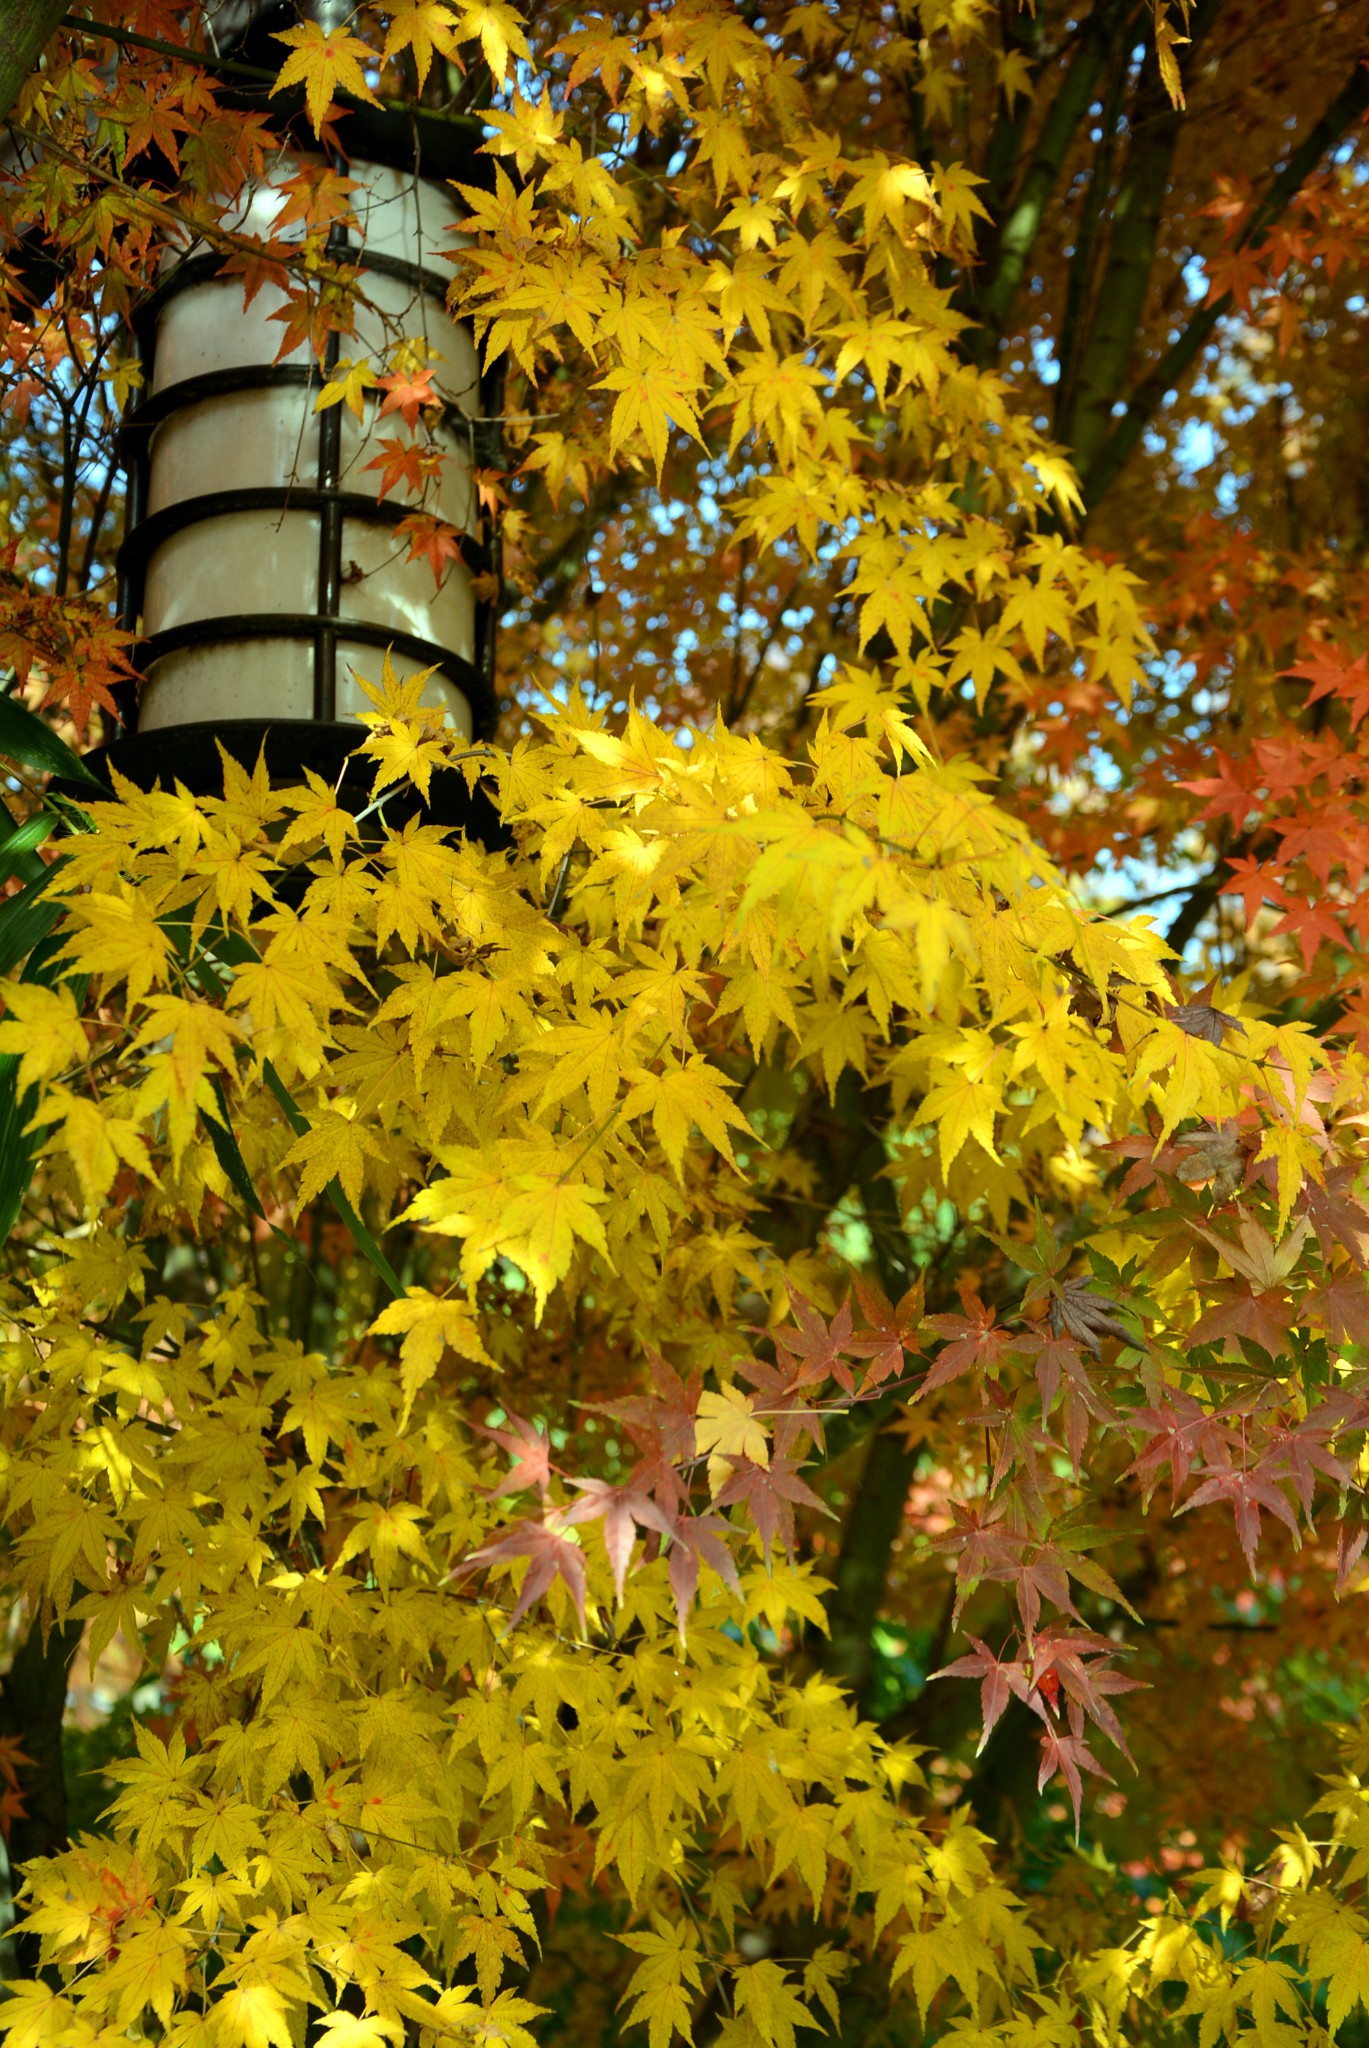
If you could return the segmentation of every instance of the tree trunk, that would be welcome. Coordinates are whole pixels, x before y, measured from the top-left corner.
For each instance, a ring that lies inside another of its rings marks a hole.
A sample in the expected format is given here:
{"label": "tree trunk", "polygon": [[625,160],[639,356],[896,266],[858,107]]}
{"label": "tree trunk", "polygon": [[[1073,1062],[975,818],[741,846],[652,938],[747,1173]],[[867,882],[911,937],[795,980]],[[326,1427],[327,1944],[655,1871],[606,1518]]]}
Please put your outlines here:
{"label": "tree trunk", "polygon": [[66,0],[6,0],[0,8],[0,121],[7,117],[25,82],[35,69],[47,43],[56,32],[66,10]]}
{"label": "tree trunk", "polygon": [[[67,1797],[63,1760],[62,1735],[69,1669],[84,1630],[81,1621],[50,1627],[45,1641],[41,1622],[35,1619],[0,1689],[0,1733],[18,1743],[25,1759],[18,1772],[25,1812],[13,1820],[7,1844],[13,1893],[17,1894],[29,1862],[59,1852],[68,1842]],[[39,1939],[21,1934],[14,1939],[22,1976],[34,1976],[38,1967]]]}

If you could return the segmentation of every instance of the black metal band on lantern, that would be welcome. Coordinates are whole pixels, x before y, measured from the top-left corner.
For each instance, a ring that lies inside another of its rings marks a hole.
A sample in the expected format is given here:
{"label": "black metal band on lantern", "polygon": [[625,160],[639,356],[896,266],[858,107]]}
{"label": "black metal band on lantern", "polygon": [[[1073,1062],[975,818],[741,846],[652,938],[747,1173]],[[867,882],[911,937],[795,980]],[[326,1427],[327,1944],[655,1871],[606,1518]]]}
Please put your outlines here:
{"label": "black metal band on lantern", "polygon": [[[169,654],[201,646],[277,639],[315,641],[321,627],[317,614],[260,613],[222,616],[192,621],[162,631],[134,646],[135,665],[148,665]],[[345,619],[330,622],[338,638],[405,656],[421,668],[432,668],[455,684],[471,704],[475,729],[479,711],[485,713],[478,729],[489,730],[497,709],[490,685],[474,663],[437,643],[409,633],[370,622]],[[355,743],[365,736],[359,729],[348,728]],[[159,727],[157,732],[174,733],[177,727]]]}
{"label": "black metal band on lantern", "polygon": [[[446,618],[462,617],[461,651],[395,625],[347,616],[348,588],[361,573],[346,558],[349,550],[374,563],[374,543],[361,555],[363,533],[389,530],[426,508],[402,498],[380,500],[343,485],[343,417],[340,405],[319,412],[315,481],[301,484],[267,461],[263,468],[278,481],[197,492],[150,509],[156,431],[214,401],[274,390],[299,392],[301,428],[311,423],[312,401],[342,353],[334,334],[324,361],[220,363],[155,389],[159,334],[167,308],[185,292],[204,286],[243,287],[233,259],[201,250],[178,263],[139,307],[132,322],[145,395],[125,414],[119,455],[127,477],[126,532],[116,561],[120,618],[138,633],[134,664],[146,673],[182,649],[254,645],[269,641],[312,645],[312,717],[238,718],[228,700],[207,719],[203,707],[216,693],[211,671],[165,681],[156,724],[140,731],[136,687],[118,693],[125,736],[98,753],[143,787],[171,772],[193,790],[220,787],[221,767],[214,739],[231,731],[238,746],[259,735],[274,775],[344,759],[365,735],[357,720],[338,715],[338,648],[355,643],[433,670],[467,702],[474,739],[489,735],[497,714],[494,679],[495,606],[472,590]],[[152,613],[143,627],[149,570],[158,551],[181,534],[221,517],[259,514],[264,532],[302,514],[314,520],[318,536],[316,575],[299,588],[300,529],[287,544],[291,588],[314,608],[267,612],[255,607],[158,627],[174,557],[159,566]],[[498,465],[502,370],[481,370],[470,326],[446,311],[447,280],[424,264],[360,245],[335,226],[326,254],[340,269],[397,283],[470,337],[475,417],[448,397],[432,421],[441,441],[474,468]],[[348,114],[344,132],[363,191],[369,166],[432,184],[458,182],[490,188],[493,166],[476,152],[483,137],[478,123],[458,132],[415,109],[403,115]],[[459,561],[448,573],[488,587],[500,564],[498,528],[471,484],[467,513],[459,516]],[[399,218],[418,255],[424,230],[421,192],[401,198],[384,178],[369,187],[371,205],[402,204]],[[382,586],[383,564],[363,576],[382,603],[432,630],[433,607]],[[303,135],[286,132],[281,146],[305,157],[320,153]],[[474,823],[471,800],[453,796],[459,822]],[[300,670],[281,696],[299,703]],[[215,349],[192,340],[187,345],[213,363]],[[278,432],[279,408],[265,415],[267,434]],[[395,317],[378,290],[380,318]],[[279,265],[283,288],[289,257]]]}

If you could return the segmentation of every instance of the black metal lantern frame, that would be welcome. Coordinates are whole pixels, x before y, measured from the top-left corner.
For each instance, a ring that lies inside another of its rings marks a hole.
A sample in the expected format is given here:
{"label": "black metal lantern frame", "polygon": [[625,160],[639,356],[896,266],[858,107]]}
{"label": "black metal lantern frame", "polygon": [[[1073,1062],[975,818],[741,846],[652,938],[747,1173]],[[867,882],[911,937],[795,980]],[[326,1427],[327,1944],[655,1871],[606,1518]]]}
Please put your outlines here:
{"label": "black metal lantern frame", "polygon": [[[177,778],[193,790],[217,788],[222,777],[218,745],[249,763],[263,749],[272,775],[288,776],[312,767],[332,781],[360,782],[364,761],[349,773],[349,758],[364,734],[357,721],[339,719],[336,701],[338,639],[393,652],[450,680],[469,703],[474,738],[490,734],[498,711],[494,687],[495,606],[475,598],[473,659],[426,638],[345,613],[344,521],[351,517],[373,528],[397,525],[415,510],[413,503],[346,490],[341,486],[342,418],[338,405],[319,413],[316,481],[211,491],[148,511],[153,435],[158,427],[207,400],[270,389],[318,390],[339,357],[338,336],[330,336],[322,373],[315,363],[246,363],[184,378],[158,391],[154,387],[158,325],[168,304],[180,293],[224,274],[224,259],[211,252],[184,258],[141,307],[132,322],[145,397],[126,414],[119,455],[127,477],[126,532],[117,560],[119,614],[135,632],[142,622],[148,563],[168,538],[203,522],[236,513],[258,513],[265,522],[292,512],[317,513],[319,537],[315,607],[313,611],[236,613],[187,621],[135,642],[131,659],[139,671],[184,648],[275,640],[312,644],[313,701],[310,719],[221,718],[138,730],[137,684],[121,686],[118,704],[125,734],[100,754],[140,787]],[[434,182],[490,185],[489,161],[474,154],[482,135],[477,123],[445,122],[417,108],[394,115],[355,105],[344,131],[353,162],[387,167]],[[502,364],[477,373],[478,418],[445,403],[440,420],[470,451],[470,468],[499,467]],[[391,278],[446,311],[448,280],[433,271],[356,243],[344,229],[333,229],[328,253],[362,272]],[[498,574],[498,525],[476,496],[477,536],[463,539],[462,566],[471,577]],[[493,812],[484,799],[464,797],[464,778],[448,774],[445,805],[452,822],[492,825]],[[293,134],[287,120],[281,146],[306,154],[318,153]]]}

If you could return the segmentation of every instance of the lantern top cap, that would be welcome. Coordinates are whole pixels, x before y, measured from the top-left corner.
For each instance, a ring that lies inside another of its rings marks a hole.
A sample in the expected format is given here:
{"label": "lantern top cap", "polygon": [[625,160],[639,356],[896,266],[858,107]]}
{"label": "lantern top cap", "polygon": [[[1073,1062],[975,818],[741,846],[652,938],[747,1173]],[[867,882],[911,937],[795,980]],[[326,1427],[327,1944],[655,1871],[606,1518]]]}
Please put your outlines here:
{"label": "lantern top cap", "polygon": [[[345,116],[335,131],[346,158],[388,166],[436,182],[459,182],[492,191],[495,182],[492,160],[480,152],[490,133],[479,116],[392,102],[378,107],[337,88],[332,97]],[[239,76],[218,85],[219,100],[264,116],[283,142],[305,154],[319,154],[319,143],[306,116],[303,85],[273,92],[271,74],[264,70],[259,85]],[[353,10],[349,0],[315,0],[303,9],[268,2],[253,11],[243,36],[258,46],[250,50],[251,62],[277,68],[285,53],[281,44],[271,42],[277,22],[294,24],[303,14],[327,30],[346,21]]]}

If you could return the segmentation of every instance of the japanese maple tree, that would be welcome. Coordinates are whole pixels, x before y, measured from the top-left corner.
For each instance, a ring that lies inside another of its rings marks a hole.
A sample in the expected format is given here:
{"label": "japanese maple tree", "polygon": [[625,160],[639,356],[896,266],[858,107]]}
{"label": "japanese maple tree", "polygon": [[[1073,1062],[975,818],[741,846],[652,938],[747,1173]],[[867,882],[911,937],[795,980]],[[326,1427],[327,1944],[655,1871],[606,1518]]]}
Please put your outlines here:
{"label": "japanese maple tree", "polygon": [[[79,16],[20,0],[0,33],[3,451],[0,1165],[4,1422],[0,1528],[10,1661],[0,1694],[0,1807],[17,1914],[0,2024],[13,2048],[365,2048],[462,2040],[793,2048],[800,2029],[860,2042],[1356,2041],[1369,2025],[1363,1483],[1369,1460],[1369,597],[1363,448],[1366,18],[1352,6],[957,0],[517,8],[507,0],[408,0],[331,15],[100,0]],[[398,549],[442,585],[463,539],[441,516],[434,368],[421,335],[356,340],[363,281],[328,246],[349,211],[348,122],[374,101],[455,123],[482,148],[448,301],[503,373],[502,458],[474,475],[503,532],[500,733],[473,747],[379,657],[359,738],[368,801],[226,755],[212,793],[93,776],[78,754],[116,732],[137,626],[113,613],[120,414],[138,388],[130,324],[166,263],[198,241],[244,286],[286,288],[280,348],[316,356],[316,401],[377,428],[369,488],[404,505]],[[485,791],[507,842],[483,847],[427,810],[439,774]],[[298,138],[275,234],[243,233],[241,195],[278,160],[286,120]]]}

